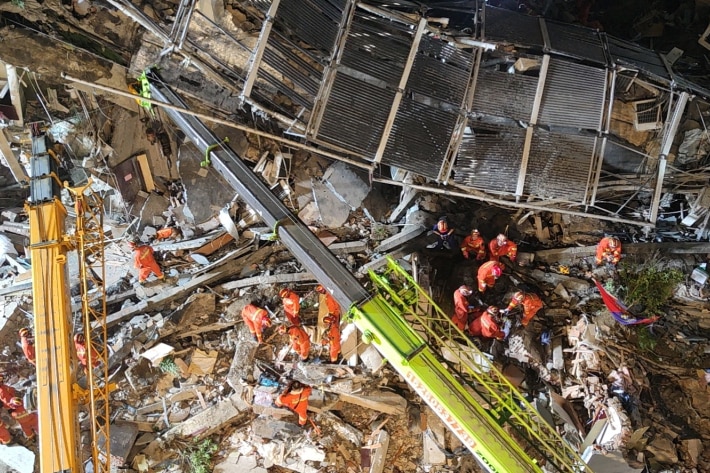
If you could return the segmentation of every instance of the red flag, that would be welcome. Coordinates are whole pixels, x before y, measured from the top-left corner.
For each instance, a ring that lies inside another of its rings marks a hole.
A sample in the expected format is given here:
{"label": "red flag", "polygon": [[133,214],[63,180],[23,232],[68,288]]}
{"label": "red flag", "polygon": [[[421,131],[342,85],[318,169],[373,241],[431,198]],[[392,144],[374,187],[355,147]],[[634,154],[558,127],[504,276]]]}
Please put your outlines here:
{"label": "red flag", "polygon": [[625,305],[614,296],[604,289],[604,288],[595,278],[593,280],[601,295],[602,299],[616,321],[624,325],[647,324],[653,323],[659,319],[659,316],[655,316],[648,318],[639,318],[632,315],[628,310]]}

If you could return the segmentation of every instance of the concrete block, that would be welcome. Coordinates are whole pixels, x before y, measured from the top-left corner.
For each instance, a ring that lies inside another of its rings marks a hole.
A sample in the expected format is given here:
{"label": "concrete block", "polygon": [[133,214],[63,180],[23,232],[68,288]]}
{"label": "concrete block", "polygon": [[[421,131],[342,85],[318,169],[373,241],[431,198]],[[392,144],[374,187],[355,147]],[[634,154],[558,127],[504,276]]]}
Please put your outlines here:
{"label": "concrete block", "polygon": [[[314,198],[320,217],[320,222],[327,227],[335,228],[340,227],[346,222],[349,216],[351,209],[350,205],[346,202],[342,201],[339,196],[334,193],[331,187],[322,182],[314,181],[312,186]],[[310,223],[307,219],[302,219],[306,224]]]}
{"label": "concrete block", "polygon": [[216,464],[213,471],[216,473],[268,473],[265,468],[258,466],[256,455],[250,455],[246,456],[237,451],[233,451],[220,463]]}
{"label": "concrete block", "polygon": [[119,421],[114,423],[110,427],[110,444],[111,466],[120,467],[127,464],[127,460],[139,433],[138,425],[132,422],[123,422]]}
{"label": "concrete block", "polygon": [[442,465],[446,464],[446,457],[440,447],[446,447],[446,427],[437,415],[430,409],[426,408],[427,429],[423,437],[423,452],[422,463],[429,465]]}
{"label": "concrete block", "polygon": [[363,180],[350,166],[343,162],[335,162],[324,173],[323,179],[339,200],[347,204],[351,210],[357,209],[370,191],[368,183]]}
{"label": "concrete block", "polygon": [[33,473],[35,464],[35,455],[31,450],[19,445],[6,446],[8,445],[0,445],[0,473],[7,473],[15,472],[20,473]]}
{"label": "concrete block", "polygon": [[379,368],[383,361],[383,357],[381,355],[373,345],[362,345],[359,350],[359,356],[362,362],[369,370],[373,371],[378,368]]}

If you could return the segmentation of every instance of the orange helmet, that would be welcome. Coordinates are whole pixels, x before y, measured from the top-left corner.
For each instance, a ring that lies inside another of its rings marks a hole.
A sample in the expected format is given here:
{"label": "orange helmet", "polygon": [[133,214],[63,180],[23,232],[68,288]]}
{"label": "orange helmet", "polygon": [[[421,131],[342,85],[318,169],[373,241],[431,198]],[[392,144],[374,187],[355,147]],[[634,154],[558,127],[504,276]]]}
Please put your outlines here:
{"label": "orange helmet", "polygon": [[277,333],[281,334],[285,334],[287,331],[287,327],[284,325],[280,325],[277,329]]}
{"label": "orange helmet", "polygon": [[315,291],[319,293],[324,294],[326,293],[326,290],[324,286],[322,285],[318,285],[315,289]]}
{"label": "orange helmet", "polygon": [[470,287],[466,285],[462,285],[458,289],[462,295],[466,296],[470,296],[472,293],[472,291]]}
{"label": "orange helmet", "polygon": [[492,315],[496,316],[500,313],[500,309],[496,306],[490,306],[485,310]]}
{"label": "orange helmet", "polygon": [[85,337],[83,333],[78,333],[74,335],[74,341],[77,343],[84,343],[85,341]]}
{"label": "orange helmet", "polygon": [[19,336],[22,338],[26,338],[31,336],[31,333],[29,329],[25,328],[24,328],[19,331]]}
{"label": "orange helmet", "polygon": [[13,397],[9,403],[11,405],[9,406],[14,408],[21,407],[23,406],[23,402],[21,398],[17,397]]}
{"label": "orange helmet", "polygon": [[524,300],[525,294],[523,291],[518,291],[513,295],[513,299],[519,302],[521,302]]}
{"label": "orange helmet", "polygon": [[496,264],[498,265],[494,265],[491,271],[492,271],[492,273],[495,278],[499,278],[502,274],[502,268],[500,264]]}
{"label": "orange helmet", "polygon": [[282,288],[279,292],[279,297],[284,298],[288,296],[290,292],[291,291],[287,288]]}

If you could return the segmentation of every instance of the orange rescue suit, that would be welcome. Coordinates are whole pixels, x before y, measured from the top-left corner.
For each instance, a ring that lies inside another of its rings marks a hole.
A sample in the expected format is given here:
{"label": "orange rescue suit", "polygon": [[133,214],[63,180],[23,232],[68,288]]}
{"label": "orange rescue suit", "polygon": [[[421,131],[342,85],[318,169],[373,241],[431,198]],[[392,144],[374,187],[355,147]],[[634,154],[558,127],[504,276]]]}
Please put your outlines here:
{"label": "orange rescue suit", "polygon": [[134,264],[139,271],[139,282],[144,282],[151,274],[155,274],[158,279],[163,279],[164,275],[154,257],[154,252],[151,246],[145,245],[136,246],[134,250],[135,251]]}
{"label": "orange rescue suit", "polygon": [[12,437],[6,425],[0,419],[0,444],[6,445],[10,443],[12,439]]}
{"label": "orange rescue suit", "polygon": [[296,353],[300,356],[301,360],[306,360],[309,355],[311,344],[310,339],[306,331],[300,326],[293,326],[288,329],[288,332],[291,346]]}
{"label": "orange rescue suit", "polygon": [[[86,368],[88,363],[88,357],[86,345],[86,342],[79,342],[75,340],[74,342],[77,356],[80,365]],[[100,356],[97,350],[93,346],[91,347],[92,363],[92,368],[98,367],[100,363]]]}
{"label": "orange rescue suit", "polygon": [[169,227],[167,228],[163,228],[157,231],[155,239],[160,240],[169,239],[177,236],[177,232],[174,227]]}
{"label": "orange rescue suit", "polygon": [[454,302],[455,312],[452,321],[460,330],[464,331],[468,322],[469,308],[469,304],[468,297],[462,294],[460,290],[456,289],[454,293]]}
{"label": "orange rescue suit", "polygon": [[503,245],[499,245],[497,239],[492,239],[489,244],[490,256],[490,261],[499,261],[500,257],[507,256],[510,260],[514,262],[517,256],[517,244],[507,239]]}
{"label": "orange rescue suit", "polygon": [[36,412],[30,412],[26,411],[23,405],[19,405],[13,404],[12,410],[11,415],[19,424],[26,438],[31,440],[35,435],[39,433],[38,424],[38,417]]}
{"label": "orange rescue suit", "polygon": [[329,325],[326,330],[326,335],[323,339],[323,344],[328,344],[330,348],[330,359],[334,364],[337,360],[341,350],[340,331],[340,316],[328,315],[322,320]]}
{"label": "orange rescue suit", "polygon": [[298,421],[299,425],[304,426],[308,419],[307,415],[308,399],[312,391],[311,387],[306,386],[285,392],[276,398],[275,403],[278,407],[285,407],[295,412],[298,416]]}
{"label": "orange rescue suit", "polygon": [[596,264],[601,265],[603,261],[608,261],[615,266],[620,260],[622,251],[621,244],[618,239],[616,248],[611,248],[608,243],[614,238],[608,237],[604,237],[598,244],[596,250]]}
{"label": "orange rescue suit", "polygon": [[266,310],[249,303],[248,305],[244,307],[241,313],[243,319],[250,331],[252,335],[254,335],[259,343],[263,342],[262,335],[263,329],[271,326],[271,321]]}
{"label": "orange rescue suit", "polygon": [[10,386],[4,384],[0,384],[0,401],[7,407],[9,407],[11,403],[13,398],[17,396],[16,390]]}
{"label": "orange rescue suit", "polygon": [[497,278],[494,273],[497,272],[496,267],[502,275],[503,268],[502,264],[496,261],[489,261],[483,264],[482,264],[477,273],[478,287],[479,292],[485,292],[486,288],[493,287]]}
{"label": "orange rescue suit", "polygon": [[29,338],[25,336],[21,336],[21,343],[23,352],[25,356],[30,363],[34,365],[36,364],[36,357],[35,348],[33,344],[29,339]]}
{"label": "orange rescue suit", "polygon": [[480,308],[475,311],[483,313],[479,316],[478,316],[469,324],[469,333],[473,336],[477,337],[492,338],[502,340],[505,338],[505,334],[494,320],[491,314],[487,311]]}
{"label": "orange rescue suit", "polygon": [[325,300],[326,305],[328,309],[328,313],[339,318],[341,314],[340,306],[333,296],[329,293],[324,294]]}
{"label": "orange rescue suit", "polygon": [[287,318],[292,325],[301,325],[300,315],[300,298],[295,292],[289,291],[288,295],[282,299],[284,309],[284,313]]}
{"label": "orange rescue suit", "polygon": [[523,300],[519,302],[514,298],[512,299],[507,308],[509,311],[522,304],[523,312],[521,323],[524,327],[533,319],[537,312],[543,308],[544,304],[540,297],[535,294],[529,293],[525,293]]}
{"label": "orange rescue suit", "polygon": [[465,259],[469,259],[470,255],[475,255],[476,260],[480,261],[486,258],[486,245],[484,239],[480,235],[474,238],[470,234],[462,241],[461,248],[462,252]]}

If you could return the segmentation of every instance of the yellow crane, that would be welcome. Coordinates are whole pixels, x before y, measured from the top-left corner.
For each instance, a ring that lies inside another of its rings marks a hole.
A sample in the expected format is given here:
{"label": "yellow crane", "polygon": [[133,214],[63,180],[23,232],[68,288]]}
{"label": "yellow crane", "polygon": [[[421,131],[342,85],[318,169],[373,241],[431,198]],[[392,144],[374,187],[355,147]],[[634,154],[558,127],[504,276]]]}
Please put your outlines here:
{"label": "yellow crane", "polygon": [[[58,171],[60,160],[55,151],[47,146],[47,137],[36,125],[33,130],[30,187],[30,196],[26,205],[30,226],[30,255],[32,264],[33,304],[37,381],[37,404],[39,424],[40,473],[83,472],[84,455],[79,428],[79,404],[87,404],[91,426],[91,454],[94,473],[108,472],[110,463],[108,359],[105,320],[106,316],[103,217],[103,200],[87,186],[68,189],[75,200],[76,228],[71,234],[66,230],[67,210],[61,200],[61,189],[69,186],[59,180]],[[96,369],[87,368],[83,372],[77,361],[72,320],[70,285],[68,278],[68,252],[74,249],[78,251],[82,314],[81,326],[86,339],[87,366],[92,368],[97,357],[101,363]],[[82,377],[86,380],[81,387],[80,382]]]}

